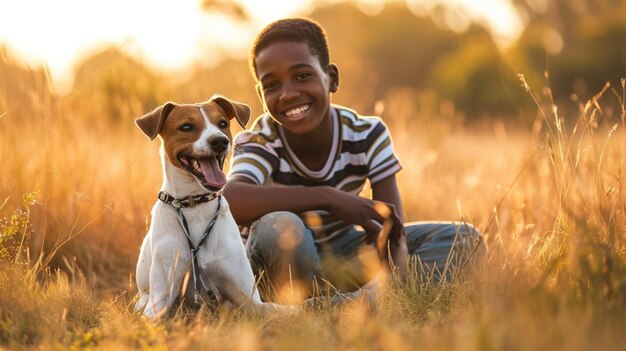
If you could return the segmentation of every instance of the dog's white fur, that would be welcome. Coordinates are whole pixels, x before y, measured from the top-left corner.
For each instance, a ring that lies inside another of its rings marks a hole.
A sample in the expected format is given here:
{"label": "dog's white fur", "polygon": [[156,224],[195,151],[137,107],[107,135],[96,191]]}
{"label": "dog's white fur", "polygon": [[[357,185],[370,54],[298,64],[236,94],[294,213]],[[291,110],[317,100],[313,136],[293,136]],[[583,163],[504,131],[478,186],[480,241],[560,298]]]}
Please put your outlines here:
{"label": "dog's white fur", "polygon": [[[216,126],[216,120],[220,118],[219,114],[230,113],[229,119],[235,118],[245,127],[251,110],[246,106],[218,96],[205,103],[192,105],[166,104],[136,120],[139,127],[153,140],[159,134],[162,140],[161,155],[163,170],[163,182],[160,189],[178,199],[208,193],[206,189],[170,155],[169,150],[175,148],[167,143],[188,143],[195,154],[208,155],[215,152],[209,142],[216,135],[225,136],[230,141],[224,154],[231,150],[232,136],[229,129],[225,132]],[[185,296],[189,296],[194,288],[193,277],[188,276],[188,283],[184,284],[192,262],[192,255],[184,232],[178,220],[177,213],[171,205],[157,200],[151,212],[152,218],[149,230],[142,244],[136,271],[136,280],[139,296],[135,309],[151,319],[159,318],[168,312],[186,284]],[[235,306],[243,306],[262,313],[289,307],[262,302],[255,286],[255,279],[237,227],[225,198],[221,196],[221,207],[215,224],[207,240],[198,252],[198,262],[203,280],[215,294],[219,302],[229,303]],[[218,199],[181,209],[186,217],[192,242],[196,245],[217,211]],[[181,116],[193,116],[192,121],[197,125],[204,121],[201,132],[193,133],[185,141],[173,136],[176,129],[168,128]],[[175,116],[169,116],[175,109],[179,109]]]}

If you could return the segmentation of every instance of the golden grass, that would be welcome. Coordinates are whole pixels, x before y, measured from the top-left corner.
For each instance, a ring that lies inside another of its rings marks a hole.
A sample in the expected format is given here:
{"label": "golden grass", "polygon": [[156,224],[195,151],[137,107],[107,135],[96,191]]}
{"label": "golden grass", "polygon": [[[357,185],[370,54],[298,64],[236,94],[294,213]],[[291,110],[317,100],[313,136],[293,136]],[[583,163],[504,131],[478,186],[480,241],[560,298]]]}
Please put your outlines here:
{"label": "golden grass", "polygon": [[[235,311],[178,312],[174,318],[153,324],[132,313],[134,265],[161,178],[157,142],[150,143],[132,123],[133,116],[117,116],[112,120],[87,107],[90,102],[54,97],[44,90],[45,78],[33,73],[35,84],[18,94],[4,87],[0,94],[0,155],[3,175],[0,179],[0,219],[26,212],[28,221],[1,224],[4,246],[11,248],[24,237],[30,238],[29,257],[15,252],[3,258],[0,279],[0,348],[72,349],[113,349],[320,350],[408,350],[412,349],[455,350],[619,349],[626,341],[626,256],[625,133],[624,86],[608,88],[579,107],[579,113],[560,117],[547,90],[538,95],[529,88],[529,98],[536,98],[540,119],[532,132],[513,128],[499,121],[477,128],[463,127],[449,119],[412,120],[406,111],[392,111],[395,101],[385,112],[398,117],[389,122],[397,151],[405,167],[399,175],[407,220],[467,220],[481,230],[489,250],[483,261],[473,263],[463,276],[444,286],[426,285],[413,275],[404,285],[393,280],[374,308],[357,301],[337,310],[326,307],[293,315],[262,318]],[[621,109],[619,118],[608,118],[602,105],[613,104]],[[37,191],[36,203],[21,203],[22,195]]]}

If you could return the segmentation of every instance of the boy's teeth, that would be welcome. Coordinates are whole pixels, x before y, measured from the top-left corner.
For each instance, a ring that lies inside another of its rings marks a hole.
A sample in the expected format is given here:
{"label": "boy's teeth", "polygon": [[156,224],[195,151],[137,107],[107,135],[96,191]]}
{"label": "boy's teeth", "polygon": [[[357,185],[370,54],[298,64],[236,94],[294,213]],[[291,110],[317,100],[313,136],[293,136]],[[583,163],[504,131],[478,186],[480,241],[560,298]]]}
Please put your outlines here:
{"label": "boy's teeth", "polygon": [[293,109],[286,112],[285,115],[289,117],[302,113],[308,110],[309,109],[309,105],[305,105],[305,106],[298,107]]}

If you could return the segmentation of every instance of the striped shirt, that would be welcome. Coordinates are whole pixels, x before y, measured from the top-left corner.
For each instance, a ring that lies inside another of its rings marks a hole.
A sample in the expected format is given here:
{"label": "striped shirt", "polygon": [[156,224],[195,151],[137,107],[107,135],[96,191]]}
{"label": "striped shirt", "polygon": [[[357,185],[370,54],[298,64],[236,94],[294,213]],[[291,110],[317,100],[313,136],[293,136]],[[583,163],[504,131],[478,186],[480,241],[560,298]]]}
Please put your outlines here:
{"label": "striped shirt", "polygon": [[[328,159],[322,169],[314,171],[307,168],[298,158],[286,142],[281,128],[267,113],[256,120],[252,130],[240,132],[235,138],[235,152],[228,176],[244,176],[257,185],[286,186],[331,186],[356,195],[363,189],[368,179],[372,185],[400,171],[402,167],[394,152],[392,140],[385,123],[378,117],[360,116],[350,109],[332,104],[333,142]],[[351,225],[321,210],[317,210],[299,214],[314,232],[318,242],[325,241],[349,229]]]}

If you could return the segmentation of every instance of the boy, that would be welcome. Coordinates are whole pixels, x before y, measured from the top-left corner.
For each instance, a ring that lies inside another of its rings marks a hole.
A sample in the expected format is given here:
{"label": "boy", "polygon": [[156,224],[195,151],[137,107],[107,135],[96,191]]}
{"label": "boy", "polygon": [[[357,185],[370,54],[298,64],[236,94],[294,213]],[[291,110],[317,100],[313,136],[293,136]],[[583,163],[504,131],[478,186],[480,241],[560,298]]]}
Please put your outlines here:
{"label": "boy", "polygon": [[[348,109],[331,103],[330,95],[339,89],[339,67],[329,62],[329,52],[325,33],[318,24],[308,19],[292,18],[273,22],[259,33],[250,51],[250,69],[257,83],[255,88],[266,112],[256,120],[251,131],[244,131],[236,137],[237,151],[234,156],[225,193],[236,221],[241,225],[251,225],[246,248],[255,273],[264,272],[260,291],[265,299],[275,300],[285,287],[301,287],[309,295],[315,278],[321,278],[340,291],[360,286],[373,276],[364,276],[363,267],[368,265],[366,257],[373,255],[378,263],[396,270],[402,278],[406,274],[408,254],[418,256],[433,278],[439,279],[452,249],[452,263],[459,263],[462,256],[467,256],[467,246],[480,235],[474,228],[463,223],[418,223],[403,225],[402,206],[395,175],[402,167],[395,155],[391,138],[384,123],[377,117],[363,117]],[[372,200],[358,196],[368,179],[371,185]]]}

